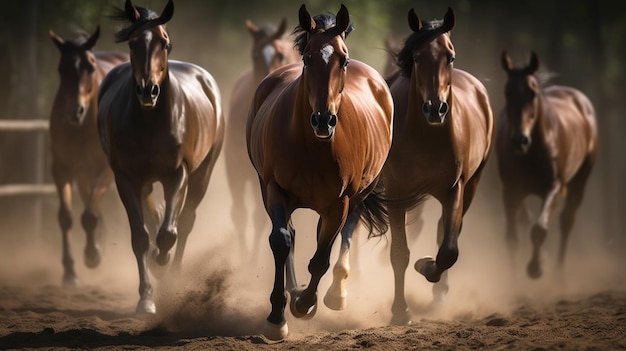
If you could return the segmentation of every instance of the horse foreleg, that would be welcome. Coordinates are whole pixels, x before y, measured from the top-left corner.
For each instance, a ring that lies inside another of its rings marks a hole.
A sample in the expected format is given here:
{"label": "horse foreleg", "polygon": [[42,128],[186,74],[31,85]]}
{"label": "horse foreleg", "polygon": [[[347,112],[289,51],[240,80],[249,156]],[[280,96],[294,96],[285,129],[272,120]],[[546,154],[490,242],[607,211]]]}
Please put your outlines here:
{"label": "horse foreleg", "polygon": [[157,248],[154,256],[157,263],[163,266],[169,262],[170,258],[170,250],[176,242],[178,237],[178,223],[185,201],[187,193],[188,177],[187,167],[183,164],[171,177],[162,181],[165,203],[165,209],[164,218],[156,238],[156,242]]}
{"label": "horse foreleg", "polygon": [[[287,300],[287,294],[285,290],[285,265],[289,255],[292,254],[293,239],[292,232],[288,224],[288,217],[290,216],[285,207],[285,201],[282,192],[275,183],[271,182],[266,192],[263,193],[268,211],[272,224],[272,229],[269,238],[270,246],[273,254],[275,266],[275,275],[273,287],[270,297],[271,307],[271,311],[267,318],[263,333],[269,340],[282,340],[287,336],[288,332],[287,322],[284,315],[284,311]],[[294,274],[292,266],[292,271],[287,274]]]}
{"label": "horse foreleg", "polygon": [[292,292],[292,298],[290,308],[293,315],[298,318],[310,318],[315,314],[317,306],[317,293],[319,282],[330,266],[330,254],[334,241],[342,228],[345,224],[349,210],[349,198],[345,195],[342,200],[329,208],[321,215],[321,223],[318,233],[317,248],[308,266],[311,277],[310,281],[307,287],[302,290],[298,289]]}
{"label": "horse foreleg", "polygon": [[347,279],[350,273],[349,253],[352,240],[352,235],[358,224],[363,207],[357,206],[352,210],[348,216],[345,224],[341,231],[341,238],[342,236],[340,251],[337,261],[333,269],[333,281],[324,298],[324,302],[326,306],[334,310],[341,310],[345,309],[347,302]]}
{"label": "horse foreleg", "polygon": [[406,209],[391,208],[388,210],[390,223],[391,237],[390,259],[394,276],[394,297],[392,305],[392,317],[391,324],[396,325],[405,325],[411,323],[411,317],[405,297],[405,280],[406,270],[408,266],[410,257],[410,253],[407,242],[406,231]]}
{"label": "horse foreleg", "polygon": [[71,242],[70,244],[72,223],[73,222],[71,210],[72,208],[72,191],[69,179],[65,179],[60,173],[60,171],[53,166],[53,175],[59,199],[58,222],[61,230],[62,238],[62,264],[64,269],[64,273],[62,282],[64,286],[77,286],[79,283],[74,268],[74,262],[71,250]]}
{"label": "horse foreleg", "polygon": [[85,208],[81,216],[81,223],[86,235],[86,243],[84,251],[84,261],[86,266],[90,268],[95,268],[100,264],[102,256],[100,244],[104,235],[102,231],[102,220],[99,205],[107,191],[112,180],[112,173],[108,170],[104,170],[94,181],[90,180],[79,180],[78,184],[79,188]]}
{"label": "horse foreleg", "polygon": [[527,273],[530,278],[537,279],[542,275],[542,271],[540,259],[541,248],[546,238],[549,225],[549,219],[557,203],[557,199],[562,189],[561,182],[555,181],[544,199],[538,220],[533,226],[531,230],[531,240],[533,248],[532,255],[527,267]]}
{"label": "horse foreleg", "polygon": [[443,235],[436,259],[429,257],[419,259],[415,264],[415,269],[420,273],[425,276],[428,281],[435,283],[439,281],[443,272],[453,266],[458,257],[458,237],[462,223],[463,213],[463,196],[464,184],[459,180],[442,203]]}
{"label": "horse foreleg", "polygon": [[139,184],[131,182],[128,178],[120,174],[116,174],[115,177],[116,184],[120,198],[126,210],[130,227],[132,249],[137,261],[139,276],[139,292],[140,298],[136,309],[137,313],[156,313],[156,308],[152,296],[153,290],[150,281],[147,266],[147,255],[150,243],[149,234],[145,228],[141,203],[141,191],[142,187]]}
{"label": "horse foreleg", "polygon": [[504,205],[506,226],[505,239],[506,246],[509,257],[509,263],[511,272],[516,272],[517,265],[518,245],[518,222],[521,215],[528,216],[527,209],[522,205],[523,197],[514,186],[504,186],[502,197]]}

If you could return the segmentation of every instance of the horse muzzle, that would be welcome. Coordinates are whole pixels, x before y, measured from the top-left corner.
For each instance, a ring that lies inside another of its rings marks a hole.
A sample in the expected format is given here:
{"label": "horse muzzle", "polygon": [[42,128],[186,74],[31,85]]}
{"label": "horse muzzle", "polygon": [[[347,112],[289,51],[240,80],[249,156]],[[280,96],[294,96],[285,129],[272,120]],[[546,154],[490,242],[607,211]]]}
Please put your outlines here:
{"label": "horse muzzle", "polygon": [[153,108],[156,104],[160,93],[160,88],[158,84],[149,83],[142,86],[142,84],[136,84],[136,93],[143,107],[149,108]]}
{"label": "horse muzzle", "polygon": [[331,113],[329,112],[323,113],[319,112],[314,112],[311,116],[311,125],[314,131],[316,137],[321,140],[328,141],[333,137],[336,125],[337,125],[337,115]]}
{"label": "horse muzzle", "polygon": [[445,101],[436,100],[435,102],[429,100],[424,103],[422,107],[422,111],[425,117],[430,125],[439,125],[445,123],[445,118],[449,110],[449,104]]}
{"label": "horse muzzle", "polygon": [[530,137],[530,136],[527,135],[523,133],[518,133],[511,136],[511,142],[513,150],[516,154],[523,155],[527,153],[532,141]]}

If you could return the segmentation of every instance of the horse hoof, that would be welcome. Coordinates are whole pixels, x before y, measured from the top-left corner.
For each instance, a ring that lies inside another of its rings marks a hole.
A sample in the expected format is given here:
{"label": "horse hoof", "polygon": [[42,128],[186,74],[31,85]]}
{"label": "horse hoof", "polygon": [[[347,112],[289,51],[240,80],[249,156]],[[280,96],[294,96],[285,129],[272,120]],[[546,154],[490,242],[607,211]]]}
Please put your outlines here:
{"label": "horse hoof", "polygon": [[74,275],[65,274],[63,277],[62,284],[64,288],[74,288],[80,286],[80,284],[78,278]]}
{"label": "horse hoof", "polygon": [[539,279],[542,275],[542,270],[538,262],[531,261],[528,265],[527,268],[527,275],[532,279]]}
{"label": "horse hoof", "polygon": [[317,309],[317,299],[315,296],[313,304],[309,307],[305,309],[302,305],[301,296],[304,290],[303,288],[297,288],[292,291],[291,295],[290,308],[292,315],[297,318],[307,320],[311,319],[316,313]]}
{"label": "horse hoof", "polygon": [[268,339],[272,341],[278,341],[282,340],[286,338],[288,334],[288,326],[286,321],[281,324],[276,324],[266,321],[263,331],[263,335]]}
{"label": "horse hoof", "polygon": [[156,309],[154,301],[147,299],[142,299],[137,303],[136,313],[141,314],[154,314],[156,313]]}
{"label": "horse hoof", "polygon": [[417,272],[421,274],[430,282],[435,283],[440,280],[441,274],[437,269],[436,262],[432,257],[425,257],[416,261],[414,267]]}
{"label": "horse hoof", "polygon": [[408,309],[407,309],[400,313],[394,313],[391,317],[391,322],[389,322],[389,324],[394,325],[410,325],[414,322],[411,321],[411,314]]}
{"label": "horse hoof", "polygon": [[340,311],[345,309],[347,305],[347,297],[343,296],[341,296],[333,295],[328,292],[327,292],[324,298],[324,304],[329,308],[336,311]]}
{"label": "horse hoof", "polygon": [[101,261],[102,257],[99,249],[96,245],[95,247],[86,247],[84,251],[84,262],[87,267],[92,269],[98,267]]}

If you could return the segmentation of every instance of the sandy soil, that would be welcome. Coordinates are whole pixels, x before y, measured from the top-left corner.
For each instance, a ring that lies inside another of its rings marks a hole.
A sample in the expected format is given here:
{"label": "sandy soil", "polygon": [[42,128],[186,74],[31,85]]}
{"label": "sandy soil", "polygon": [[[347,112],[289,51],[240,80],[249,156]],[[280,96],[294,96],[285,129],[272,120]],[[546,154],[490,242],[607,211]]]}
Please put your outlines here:
{"label": "sandy soil", "polygon": [[[269,311],[269,297],[273,276],[273,265],[265,229],[259,234],[246,233],[244,239],[232,232],[230,210],[223,169],[220,165],[199,212],[198,224],[190,237],[181,275],[155,279],[157,312],[154,316],[135,315],[134,311],[137,300],[137,269],[131,250],[126,218],[114,191],[105,201],[107,233],[104,259],[98,269],[90,270],[82,265],[83,232],[76,227],[73,239],[73,249],[81,286],[75,289],[61,289],[60,239],[56,220],[56,200],[45,201],[42,206],[43,216],[40,233],[19,233],[20,228],[2,228],[0,239],[0,349],[108,349],[181,348],[195,350],[330,350],[364,349],[383,350],[425,349],[442,350],[488,349],[569,350],[573,349],[598,350],[626,349],[626,277],[623,257],[608,253],[593,219],[582,219],[573,235],[565,272],[560,278],[553,268],[558,236],[554,231],[546,244],[544,277],[532,282],[522,272],[529,254],[527,233],[521,236],[520,265],[512,274],[501,234],[502,221],[491,198],[479,192],[476,204],[467,215],[460,241],[461,256],[450,272],[450,290],[444,305],[437,308],[431,306],[431,285],[411,268],[417,258],[436,253],[434,230],[439,211],[437,203],[427,202],[424,212],[424,233],[411,243],[411,263],[407,272],[406,296],[413,314],[413,324],[408,326],[389,326],[393,284],[386,240],[356,238],[353,246],[348,306],[343,312],[332,311],[321,304],[315,317],[307,321],[297,320],[287,313],[290,331],[289,339],[275,344],[260,336],[265,317]],[[303,284],[309,279],[306,265],[313,252],[315,220],[310,211],[296,211],[298,277]],[[323,295],[332,278],[330,270],[321,282],[319,294]],[[246,239],[255,250],[241,254],[238,243]],[[259,244],[253,244],[252,235],[260,235]]]}

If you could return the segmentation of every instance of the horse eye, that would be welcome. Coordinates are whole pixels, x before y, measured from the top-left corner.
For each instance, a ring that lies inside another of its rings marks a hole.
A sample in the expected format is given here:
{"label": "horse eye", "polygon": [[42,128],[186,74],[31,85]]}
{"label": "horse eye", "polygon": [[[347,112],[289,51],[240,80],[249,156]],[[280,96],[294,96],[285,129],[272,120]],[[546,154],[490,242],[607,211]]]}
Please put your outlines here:
{"label": "horse eye", "polygon": [[303,63],[306,68],[309,65],[310,61],[310,56],[304,56],[303,59]]}
{"label": "horse eye", "polygon": [[164,48],[167,52],[168,50],[168,54],[171,51],[172,47],[171,43],[166,43],[168,44],[165,44]]}
{"label": "horse eye", "polygon": [[450,55],[449,58],[449,62],[450,64],[454,62],[455,58],[455,57],[454,55]]}

